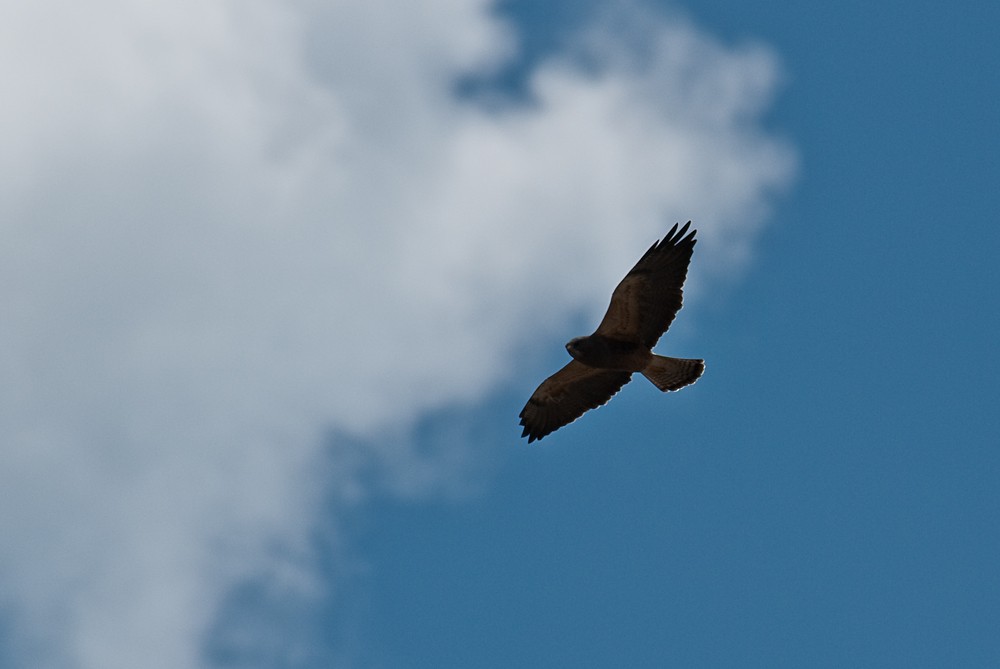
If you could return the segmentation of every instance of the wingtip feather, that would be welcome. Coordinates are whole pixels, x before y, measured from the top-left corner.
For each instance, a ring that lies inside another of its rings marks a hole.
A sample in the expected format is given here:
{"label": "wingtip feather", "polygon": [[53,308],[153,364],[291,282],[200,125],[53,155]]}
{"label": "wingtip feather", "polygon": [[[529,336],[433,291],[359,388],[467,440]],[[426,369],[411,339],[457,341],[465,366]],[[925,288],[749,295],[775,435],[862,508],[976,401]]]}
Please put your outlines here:
{"label": "wingtip feather", "polygon": [[683,238],[687,232],[691,225],[692,221],[689,220],[678,232],[676,236],[678,238]]}
{"label": "wingtip feather", "polygon": [[677,247],[688,244],[694,245],[697,229],[689,229],[693,222],[689,220],[681,228],[676,222],[667,234],[661,240],[654,244],[654,248]]}

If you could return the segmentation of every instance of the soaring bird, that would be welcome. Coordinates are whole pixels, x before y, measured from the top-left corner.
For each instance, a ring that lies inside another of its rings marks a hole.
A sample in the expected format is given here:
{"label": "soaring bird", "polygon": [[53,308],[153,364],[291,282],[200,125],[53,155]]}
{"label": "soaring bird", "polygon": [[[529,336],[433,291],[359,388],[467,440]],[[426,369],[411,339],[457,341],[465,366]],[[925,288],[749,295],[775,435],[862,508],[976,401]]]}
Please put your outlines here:
{"label": "soaring bird", "polygon": [[536,389],[519,415],[524,437],[531,443],[575,420],[587,411],[604,405],[629,381],[633,373],[640,372],[662,391],[674,391],[694,383],[705,370],[704,360],[675,358],[653,354],[652,349],[671,324],[682,305],[683,286],[695,244],[696,229],[687,234],[691,221],[679,229],[676,223],[664,238],[652,245],[614,290],[608,310],[595,332],[588,336],[572,338],[565,346],[573,359]]}

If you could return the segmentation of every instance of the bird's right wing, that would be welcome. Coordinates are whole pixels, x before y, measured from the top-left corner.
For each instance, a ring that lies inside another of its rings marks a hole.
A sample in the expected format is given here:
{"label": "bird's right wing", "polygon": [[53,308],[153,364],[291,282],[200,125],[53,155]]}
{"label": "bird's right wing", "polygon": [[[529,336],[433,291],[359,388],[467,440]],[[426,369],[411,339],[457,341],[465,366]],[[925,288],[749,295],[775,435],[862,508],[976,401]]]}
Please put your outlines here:
{"label": "bird's right wing", "polygon": [[631,372],[592,368],[573,359],[564,367],[544,381],[535,391],[520,414],[520,424],[525,427],[521,437],[528,437],[529,443],[541,438],[576,419],[588,410],[599,407],[611,399],[631,377]]}

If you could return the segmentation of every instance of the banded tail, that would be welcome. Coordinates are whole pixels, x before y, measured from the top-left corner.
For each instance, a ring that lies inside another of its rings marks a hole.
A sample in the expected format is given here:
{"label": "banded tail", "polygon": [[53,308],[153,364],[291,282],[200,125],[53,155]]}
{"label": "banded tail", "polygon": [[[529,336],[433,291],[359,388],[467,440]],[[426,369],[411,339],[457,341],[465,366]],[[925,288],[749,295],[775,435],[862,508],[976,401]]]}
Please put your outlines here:
{"label": "banded tail", "polygon": [[704,361],[700,359],[685,359],[654,355],[650,363],[641,373],[662,391],[675,391],[696,381],[703,373],[705,369]]}

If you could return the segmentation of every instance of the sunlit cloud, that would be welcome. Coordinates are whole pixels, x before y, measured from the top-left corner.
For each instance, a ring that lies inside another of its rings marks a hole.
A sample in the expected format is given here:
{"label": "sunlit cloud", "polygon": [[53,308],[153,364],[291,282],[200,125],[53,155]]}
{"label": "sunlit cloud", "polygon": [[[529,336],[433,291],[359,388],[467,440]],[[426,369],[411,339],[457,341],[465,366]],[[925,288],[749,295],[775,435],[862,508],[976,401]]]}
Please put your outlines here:
{"label": "sunlit cloud", "polygon": [[[572,317],[599,309],[622,268],[675,221],[697,219],[704,278],[729,275],[735,262],[747,262],[772,195],[787,185],[794,168],[792,152],[759,124],[780,75],[775,56],[762,46],[725,47],[689,24],[644,16],[642,31],[596,25],[571,50],[533,66],[524,95],[497,105],[454,93],[460,76],[488,77],[517,51],[516,34],[483,1],[298,3],[256,2],[41,2],[0,6],[0,171],[6,184],[0,199],[0,376],[0,437],[3,444],[0,573],[11,653],[41,667],[208,667],[206,645],[236,587],[255,582],[291,597],[315,597],[329,590],[314,569],[312,535],[321,530],[336,544],[338,515],[371,495],[362,472],[376,471],[398,491],[428,490],[452,471],[450,460],[413,451],[402,436],[426,412],[455,404],[472,405],[512,379],[514,349],[541,331],[553,335]],[[323,437],[333,431],[371,446],[330,451]]]}

